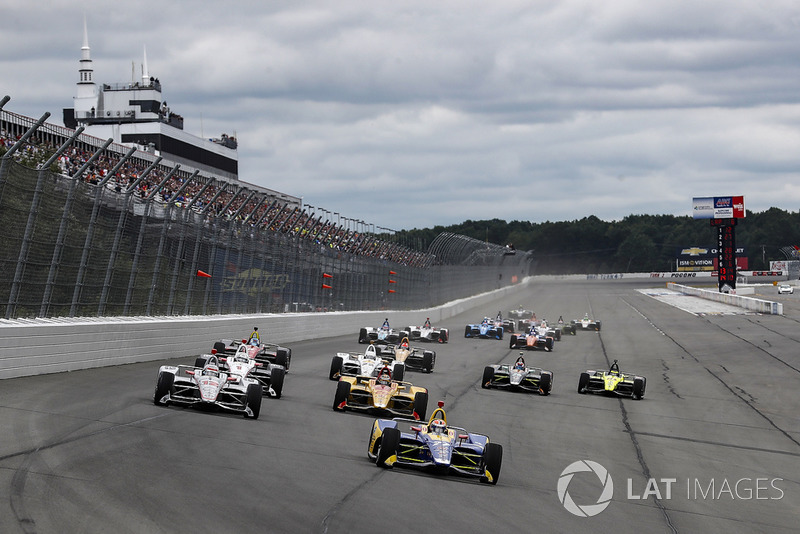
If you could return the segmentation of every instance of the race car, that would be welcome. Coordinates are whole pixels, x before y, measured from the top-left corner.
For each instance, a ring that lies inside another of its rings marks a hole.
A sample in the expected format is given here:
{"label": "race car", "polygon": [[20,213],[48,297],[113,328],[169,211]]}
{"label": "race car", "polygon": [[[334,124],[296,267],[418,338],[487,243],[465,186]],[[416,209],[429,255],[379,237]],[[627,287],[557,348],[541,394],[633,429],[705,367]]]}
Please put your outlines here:
{"label": "race car", "polygon": [[494,320],[494,325],[498,327],[502,327],[505,332],[511,333],[515,331],[516,327],[516,321],[513,319],[503,319],[502,314],[499,310]]}
{"label": "race car", "polygon": [[397,343],[403,337],[408,337],[408,332],[394,329],[390,327],[389,322],[387,317],[380,328],[366,327],[361,328],[359,332],[358,343],[363,344],[369,343],[388,344]]}
{"label": "race car", "polygon": [[416,347],[411,347],[408,338],[404,337],[398,345],[392,345],[387,347],[388,353],[394,360],[404,364],[406,369],[411,370],[431,373],[435,365],[436,352],[432,350],[427,350],[419,351]]}
{"label": "race car", "polygon": [[380,356],[383,352],[381,348],[371,344],[366,349],[363,353],[355,352],[339,352],[332,358],[329,376],[330,380],[338,380],[340,376],[344,375],[355,376],[377,376],[378,371],[385,366],[391,367],[393,378],[398,381],[402,381],[404,377],[405,365],[403,362],[395,360],[393,354],[388,353],[386,358]]}
{"label": "race car", "polygon": [[574,321],[569,323],[565,323],[562,316],[560,316],[555,326],[555,329],[561,332],[562,336],[567,334],[572,335],[576,335],[577,327]]}
{"label": "race car", "polygon": [[443,343],[447,343],[449,340],[449,330],[445,328],[439,328],[431,326],[430,319],[428,317],[422,326],[409,326],[404,329],[408,333],[407,337],[412,341],[425,341]]}
{"label": "race car", "polygon": [[584,330],[601,331],[601,321],[597,321],[590,319],[588,314],[585,314],[583,318],[581,319],[572,320],[571,323],[575,325],[577,330]]}
{"label": "race car", "polygon": [[237,353],[242,345],[247,346],[250,357],[265,365],[269,363],[282,366],[288,372],[291,364],[292,350],[289,348],[270,343],[264,343],[254,339],[241,341],[229,339],[223,339],[214,343],[213,348],[219,356],[233,355]]}
{"label": "race car", "polygon": [[448,425],[443,402],[440,401],[427,424],[404,418],[378,419],[374,422],[370,435],[367,454],[378,466],[390,469],[396,466],[424,469],[439,474],[453,473],[465,476],[478,478],[482,483],[497,484],[501,470],[503,449],[501,445],[490,441],[488,436],[469,432],[462,428]]}
{"label": "race car", "polygon": [[525,309],[521,305],[515,310],[510,310],[507,315],[510,318],[515,320],[528,319],[532,317],[535,319],[535,312]]}
{"label": "race car", "polygon": [[794,290],[794,286],[787,284],[781,284],[779,285],[778,286],[778,294],[793,294]]}
{"label": "race car", "polygon": [[583,394],[592,393],[629,397],[635,400],[641,400],[645,394],[646,384],[646,378],[635,374],[621,373],[616,359],[607,371],[587,370],[580,375],[578,386],[578,392]]}
{"label": "race car", "polygon": [[247,418],[257,419],[260,413],[262,394],[262,388],[259,382],[246,376],[228,374],[220,369],[217,357],[207,358],[204,366],[200,368],[183,365],[175,366],[160,366],[154,394],[154,404],[160,406],[172,404],[191,407],[222,410],[241,413]]}
{"label": "race car", "polygon": [[415,386],[408,382],[393,380],[390,367],[386,366],[381,369],[376,377],[362,376],[343,376],[339,378],[333,404],[333,411],[355,410],[378,414],[404,415],[412,417],[417,420],[425,418],[427,413],[428,393],[426,388]]}
{"label": "race car", "polygon": [[480,324],[468,324],[465,328],[465,338],[472,338],[472,337],[485,339],[492,338],[502,340],[503,338],[504,329],[502,325],[498,326],[487,317],[485,317]]}
{"label": "race car", "polygon": [[514,349],[523,348],[528,350],[541,349],[549,352],[554,350],[555,337],[551,334],[555,332],[548,328],[546,324],[532,325],[527,332],[518,335],[514,334],[510,336],[509,345],[509,349]]}
{"label": "race car", "polygon": [[286,370],[282,365],[271,363],[263,357],[259,360],[260,354],[257,346],[242,343],[238,345],[236,352],[230,356],[220,356],[216,349],[212,349],[212,353],[198,356],[195,361],[195,367],[203,368],[209,359],[214,358],[222,370],[234,375],[243,376],[257,381],[261,384],[263,395],[278,398],[282,396]]}
{"label": "race car", "polygon": [[518,391],[539,393],[541,395],[549,395],[551,391],[553,382],[553,372],[534,367],[527,367],[523,357],[519,356],[513,366],[507,364],[486,366],[484,370],[481,384],[481,388],[501,388]]}

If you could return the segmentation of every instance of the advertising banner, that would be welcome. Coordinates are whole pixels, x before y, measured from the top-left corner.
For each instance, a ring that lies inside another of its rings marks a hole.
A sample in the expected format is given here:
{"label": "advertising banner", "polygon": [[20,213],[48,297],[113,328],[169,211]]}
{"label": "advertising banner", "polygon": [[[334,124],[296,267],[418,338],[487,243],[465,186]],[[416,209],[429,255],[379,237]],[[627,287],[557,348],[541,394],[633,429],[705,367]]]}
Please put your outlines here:
{"label": "advertising banner", "polygon": [[725,197],[693,197],[693,219],[709,219],[744,218],[746,213],[743,196],[729,196]]}

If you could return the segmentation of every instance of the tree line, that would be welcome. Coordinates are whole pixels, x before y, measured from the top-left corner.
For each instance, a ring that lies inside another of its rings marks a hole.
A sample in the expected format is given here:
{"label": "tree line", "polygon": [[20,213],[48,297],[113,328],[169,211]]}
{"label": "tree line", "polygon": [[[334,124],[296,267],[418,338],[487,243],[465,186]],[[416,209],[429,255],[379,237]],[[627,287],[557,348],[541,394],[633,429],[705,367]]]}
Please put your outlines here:
{"label": "tree line", "polygon": [[[630,215],[618,221],[604,221],[594,216],[570,221],[533,223],[529,221],[507,221],[496,219],[475,221],[467,220],[460,224],[402,231],[400,236],[403,241],[417,244],[425,250],[441,232],[450,232],[497,244],[512,246],[517,250],[531,251],[536,263],[535,273],[540,274],[598,273],[665,271],[675,271],[678,249],[693,247],[716,248],[717,231],[708,220],[696,220],[689,216],[659,215]],[[747,211],[745,218],[738,221],[735,232],[737,248],[744,248],[749,270],[768,270],[770,260],[800,259],[786,257],[785,247],[800,246],[800,212],[788,212],[778,208],[771,208],[762,212]]]}

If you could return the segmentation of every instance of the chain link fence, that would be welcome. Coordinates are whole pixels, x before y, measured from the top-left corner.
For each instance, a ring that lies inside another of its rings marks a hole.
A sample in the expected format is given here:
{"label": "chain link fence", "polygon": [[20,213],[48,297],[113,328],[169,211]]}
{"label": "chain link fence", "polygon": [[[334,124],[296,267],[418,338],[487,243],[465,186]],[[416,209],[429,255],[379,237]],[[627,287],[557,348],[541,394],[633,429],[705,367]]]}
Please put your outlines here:
{"label": "chain link fence", "polygon": [[[277,312],[392,309],[403,310],[424,308],[509,285],[527,275],[532,265],[528,254],[506,254],[506,249],[452,234],[443,235],[436,246],[446,243],[448,252],[437,258],[435,252],[422,254],[422,261],[407,264],[350,252],[293,234],[250,226],[238,220],[207,216],[194,210],[116,190],[110,183],[100,185],[6,161],[0,181],[0,223],[3,227],[0,266],[5,274],[0,283],[0,298],[7,303],[5,318],[238,314]],[[375,235],[372,240],[391,240],[393,235]]]}

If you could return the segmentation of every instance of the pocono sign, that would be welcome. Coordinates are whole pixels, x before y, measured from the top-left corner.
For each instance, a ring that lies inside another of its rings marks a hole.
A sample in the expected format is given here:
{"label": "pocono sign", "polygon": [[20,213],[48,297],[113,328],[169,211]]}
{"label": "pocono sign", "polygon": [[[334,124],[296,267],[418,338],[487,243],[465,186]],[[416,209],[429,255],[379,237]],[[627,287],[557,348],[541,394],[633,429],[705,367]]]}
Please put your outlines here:
{"label": "pocono sign", "polygon": [[693,197],[693,219],[716,219],[745,218],[745,213],[744,196],[728,196],[724,197]]}

